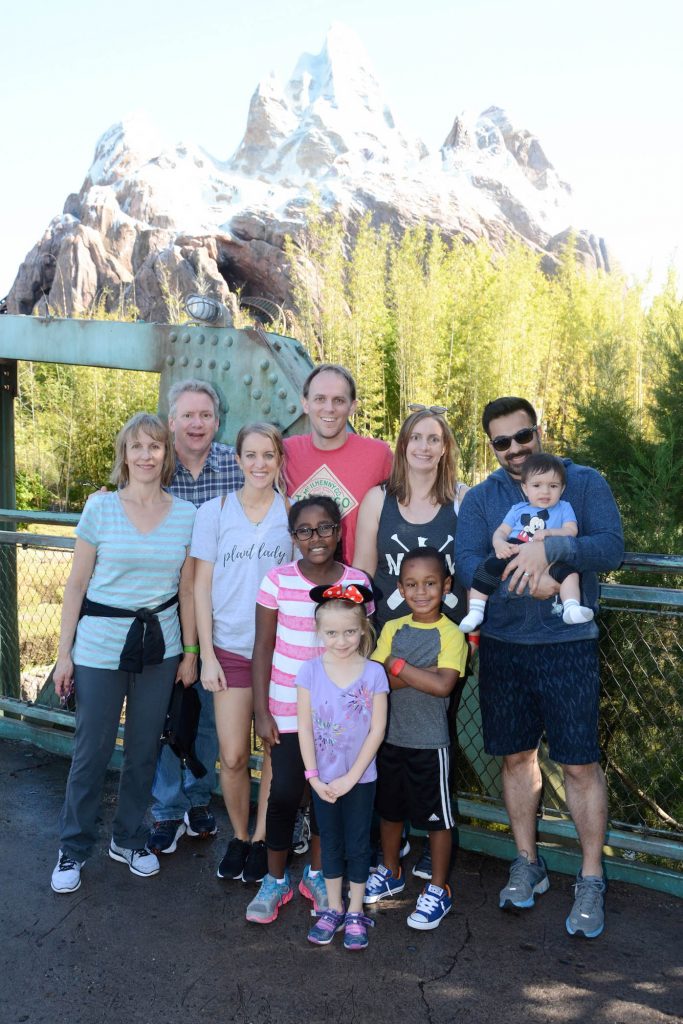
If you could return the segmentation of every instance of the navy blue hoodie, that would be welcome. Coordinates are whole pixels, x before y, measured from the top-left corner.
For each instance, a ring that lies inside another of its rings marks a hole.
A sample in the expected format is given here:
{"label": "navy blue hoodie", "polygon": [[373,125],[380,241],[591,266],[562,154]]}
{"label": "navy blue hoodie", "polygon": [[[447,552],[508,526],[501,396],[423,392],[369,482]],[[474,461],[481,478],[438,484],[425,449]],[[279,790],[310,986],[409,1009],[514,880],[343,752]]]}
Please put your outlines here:
{"label": "navy blue hoodie", "polygon": [[[575,568],[581,575],[582,603],[597,611],[598,587],[597,573],[616,569],[623,559],[624,545],[620,516],[610,488],[602,476],[595,470],[563,459],[567,474],[567,485],[562,498],[571,504],[577,517],[578,537],[547,537],[544,541],[546,556],[550,562],[562,561]],[[483,636],[520,644],[534,644],[588,639],[598,637],[596,621],[568,626],[562,620],[560,598],[539,599],[510,592],[506,580],[488,600],[486,619],[480,630]],[[492,552],[492,536],[512,505],[526,500],[518,481],[500,468],[466,494],[459,513],[455,545],[456,572],[462,584],[470,589],[476,567]]]}

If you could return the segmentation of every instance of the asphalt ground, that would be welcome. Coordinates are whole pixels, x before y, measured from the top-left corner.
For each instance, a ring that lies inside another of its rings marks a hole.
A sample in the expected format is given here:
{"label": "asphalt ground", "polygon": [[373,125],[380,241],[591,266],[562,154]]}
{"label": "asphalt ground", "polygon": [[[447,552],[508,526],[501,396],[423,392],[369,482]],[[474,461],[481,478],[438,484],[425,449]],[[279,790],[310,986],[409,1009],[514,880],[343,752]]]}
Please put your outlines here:
{"label": "asphalt ground", "polygon": [[[639,1024],[683,1021],[683,903],[675,898],[616,882],[609,888],[605,934],[592,941],[568,936],[563,925],[572,900],[571,879],[552,874],[550,889],[530,911],[502,913],[496,899],[508,873],[503,861],[459,851],[453,873],[454,909],[434,932],[414,932],[404,924],[422,883],[411,875],[401,898],[378,905],[368,951],[346,952],[339,934],[331,947],[312,947],[306,940],[310,904],[297,894],[271,926],[247,924],[243,911],[256,888],[216,879],[216,869],[230,834],[226,816],[215,800],[220,832],[214,840],[181,839],[176,854],[162,857],[161,873],[143,880],[105,854],[118,776],[108,775],[103,802],[101,845],[83,869],[81,889],[67,896],[52,893],[49,878],[57,857],[57,823],[69,762],[23,744],[0,740],[0,935],[0,1022],[40,1024],[180,1024],[260,1024],[461,1023]],[[298,883],[305,858],[293,860],[292,875]],[[412,851],[406,861],[409,872],[417,853]]]}

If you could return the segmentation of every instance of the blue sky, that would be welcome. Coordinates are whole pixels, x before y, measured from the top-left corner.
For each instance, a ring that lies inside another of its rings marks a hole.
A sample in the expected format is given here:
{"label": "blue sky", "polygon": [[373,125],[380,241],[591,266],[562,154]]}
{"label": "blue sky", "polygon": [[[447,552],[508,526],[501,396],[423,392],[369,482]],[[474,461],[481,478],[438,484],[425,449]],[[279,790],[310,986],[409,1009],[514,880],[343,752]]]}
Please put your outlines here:
{"label": "blue sky", "polygon": [[79,191],[100,135],[129,111],[144,108],[170,139],[197,142],[221,160],[236,149],[244,129],[249,101],[257,82],[271,72],[286,81],[302,51],[319,53],[331,21],[342,20],[359,34],[398,121],[434,149],[442,143],[460,109],[480,111],[493,104],[506,108],[516,121],[536,133],[561,176],[574,187],[580,224],[603,236],[628,272],[644,277],[651,267],[658,282],[673,259],[683,279],[683,134],[680,129],[683,80],[680,41],[683,36],[683,6],[675,0],[571,0],[421,0],[306,0],[233,2],[125,0],[106,6],[80,0],[13,4],[3,15],[3,49],[0,70],[3,158],[0,167],[0,297],[9,290],[19,264],[71,192]]}

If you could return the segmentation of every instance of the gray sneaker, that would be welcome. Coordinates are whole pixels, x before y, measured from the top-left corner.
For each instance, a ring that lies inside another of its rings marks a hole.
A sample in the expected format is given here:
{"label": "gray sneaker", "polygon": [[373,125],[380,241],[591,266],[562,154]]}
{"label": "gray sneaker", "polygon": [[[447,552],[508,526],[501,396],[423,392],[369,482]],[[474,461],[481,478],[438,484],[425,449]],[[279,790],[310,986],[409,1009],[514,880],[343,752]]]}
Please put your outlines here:
{"label": "gray sneaker", "polygon": [[566,920],[566,928],[570,935],[580,934],[587,938],[594,938],[600,935],[604,929],[604,897],[606,890],[606,883],[603,877],[589,876],[584,877],[579,872],[575,886],[575,897],[572,909]]}
{"label": "gray sneaker", "polygon": [[526,856],[520,855],[513,862],[510,868],[508,883],[500,892],[499,905],[500,909],[527,908],[532,907],[535,901],[534,896],[546,892],[550,885],[545,864],[540,855],[537,863],[530,863]]}
{"label": "gray sneaker", "polygon": [[134,874],[141,877],[148,877],[157,874],[160,869],[158,858],[146,848],[132,850],[118,846],[112,838],[108,852],[111,859],[119,862],[128,864],[130,871]]}
{"label": "gray sneaker", "polygon": [[277,918],[280,907],[285,905],[293,898],[293,890],[290,883],[289,875],[286,871],[284,882],[280,883],[271,874],[266,874],[256,895],[248,905],[246,913],[246,921],[261,924],[269,924]]}

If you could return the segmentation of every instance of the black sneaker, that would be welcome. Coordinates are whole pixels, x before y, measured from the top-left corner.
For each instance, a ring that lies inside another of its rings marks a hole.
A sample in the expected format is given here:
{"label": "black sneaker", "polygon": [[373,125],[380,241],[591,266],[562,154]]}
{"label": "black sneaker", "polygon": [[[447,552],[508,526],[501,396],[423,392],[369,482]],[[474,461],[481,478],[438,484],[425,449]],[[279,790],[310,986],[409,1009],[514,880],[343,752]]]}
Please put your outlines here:
{"label": "black sneaker", "polygon": [[250,849],[250,843],[233,837],[228,844],[226,852],[217,870],[217,877],[223,879],[229,879],[238,880],[242,879],[242,874]]}
{"label": "black sneaker", "polygon": [[268,872],[267,848],[264,840],[251,843],[246,859],[242,874],[242,880],[246,883],[260,883]]}
{"label": "black sneaker", "polygon": [[218,830],[215,818],[208,806],[196,806],[190,808],[189,812],[185,812],[184,819],[186,827],[187,835],[191,837],[204,839],[216,834]]}

